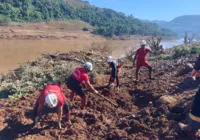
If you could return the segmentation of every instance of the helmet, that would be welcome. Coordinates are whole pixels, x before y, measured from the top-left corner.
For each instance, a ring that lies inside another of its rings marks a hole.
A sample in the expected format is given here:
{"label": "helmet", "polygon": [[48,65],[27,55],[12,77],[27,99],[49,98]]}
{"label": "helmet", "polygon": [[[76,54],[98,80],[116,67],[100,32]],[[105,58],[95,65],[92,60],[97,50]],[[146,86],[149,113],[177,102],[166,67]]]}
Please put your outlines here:
{"label": "helmet", "polygon": [[111,56],[107,56],[106,59],[107,62],[112,62],[113,61],[113,57]]}
{"label": "helmet", "polygon": [[57,96],[54,94],[50,94],[52,93],[48,94],[45,98],[45,103],[46,103],[48,107],[53,108],[57,106],[58,102]]}
{"label": "helmet", "polygon": [[82,66],[88,71],[92,71],[93,68],[92,63],[88,62],[87,62]]}
{"label": "helmet", "polygon": [[146,41],[144,40],[143,39],[140,43],[140,45],[146,45]]}

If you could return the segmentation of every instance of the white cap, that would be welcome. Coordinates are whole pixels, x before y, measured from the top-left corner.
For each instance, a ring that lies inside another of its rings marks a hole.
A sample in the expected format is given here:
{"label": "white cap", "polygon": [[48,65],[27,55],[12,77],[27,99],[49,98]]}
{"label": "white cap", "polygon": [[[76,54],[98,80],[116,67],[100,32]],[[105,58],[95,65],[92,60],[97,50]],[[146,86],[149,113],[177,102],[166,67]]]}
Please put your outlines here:
{"label": "white cap", "polygon": [[107,56],[106,59],[107,62],[112,62],[113,61],[113,57],[111,56]]}
{"label": "white cap", "polygon": [[140,45],[146,45],[146,41],[145,40],[141,40]]}
{"label": "white cap", "polygon": [[92,71],[93,69],[92,63],[88,62],[86,62],[83,67],[88,71]]}
{"label": "white cap", "polygon": [[58,102],[57,96],[54,94],[49,93],[45,98],[45,103],[46,103],[48,107],[53,108],[57,106]]}

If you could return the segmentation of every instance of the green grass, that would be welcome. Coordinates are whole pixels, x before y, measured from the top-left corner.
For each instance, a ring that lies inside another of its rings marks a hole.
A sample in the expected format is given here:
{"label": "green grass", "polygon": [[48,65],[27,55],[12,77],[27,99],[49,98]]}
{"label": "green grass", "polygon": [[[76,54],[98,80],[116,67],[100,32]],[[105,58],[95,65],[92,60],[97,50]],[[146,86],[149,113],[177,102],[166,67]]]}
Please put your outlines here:
{"label": "green grass", "polygon": [[89,24],[83,21],[77,20],[66,20],[68,21],[64,21],[64,28],[69,29],[75,29],[82,30],[84,27],[92,29],[95,27],[93,27]]}

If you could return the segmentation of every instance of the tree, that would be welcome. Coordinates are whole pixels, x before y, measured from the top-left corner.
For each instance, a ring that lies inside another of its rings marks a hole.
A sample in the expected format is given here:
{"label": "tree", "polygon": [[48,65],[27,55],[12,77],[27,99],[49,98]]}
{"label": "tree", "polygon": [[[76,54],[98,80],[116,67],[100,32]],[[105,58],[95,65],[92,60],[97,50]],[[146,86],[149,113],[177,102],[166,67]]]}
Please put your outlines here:
{"label": "tree", "polygon": [[164,53],[164,49],[162,45],[160,45],[160,43],[162,39],[162,37],[158,36],[151,36],[151,37],[147,39],[147,43],[148,43],[151,49],[154,56],[157,56],[163,53]]}
{"label": "tree", "polygon": [[191,36],[192,37],[188,37],[188,32],[185,32],[184,41],[183,41],[185,45],[190,44],[191,44],[193,40],[196,35],[194,32]]}

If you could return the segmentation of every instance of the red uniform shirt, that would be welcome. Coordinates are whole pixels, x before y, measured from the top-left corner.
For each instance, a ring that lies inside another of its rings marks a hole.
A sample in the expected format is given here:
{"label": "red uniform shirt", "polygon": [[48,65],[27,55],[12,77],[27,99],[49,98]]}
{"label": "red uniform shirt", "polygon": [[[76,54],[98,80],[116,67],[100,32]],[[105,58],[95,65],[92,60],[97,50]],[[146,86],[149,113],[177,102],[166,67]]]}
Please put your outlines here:
{"label": "red uniform shirt", "polygon": [[53,85],[49,84],[50,85],[45,86],[41,93],[41,94],[38,101],[40,105],[41,104],[44,104],[45,102],[45,98],[49,93],[54,94],[57,96],[58,100],[58,106],[63,106],[64,104],[64,100],[65,102],[66,98],[62,91],[61,92],[61,88],[57,85]]}
{"label": "red uniform shirt", "polygon": [[137,62],[143,62],[147,60],[147,56],[150,51],[150,50],[151,49],[147,48],[142,49],[144,48],[139,48],[137,51],[138,59],[137,57]]}
{"label": "red uniform shirt", "polygon": [[85,68],[83,68],[80,66],[76,68],[72,74],[72,78],[73,76],[77,81],[81,83],[86,82],[90,81],[89,80],[89,77],[88,76],[84,69]]}

